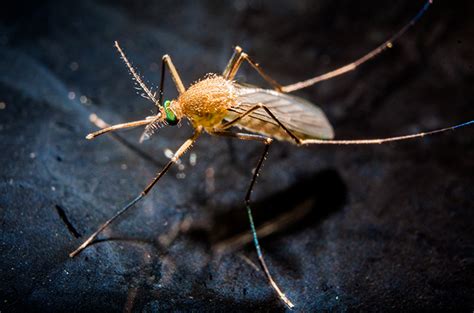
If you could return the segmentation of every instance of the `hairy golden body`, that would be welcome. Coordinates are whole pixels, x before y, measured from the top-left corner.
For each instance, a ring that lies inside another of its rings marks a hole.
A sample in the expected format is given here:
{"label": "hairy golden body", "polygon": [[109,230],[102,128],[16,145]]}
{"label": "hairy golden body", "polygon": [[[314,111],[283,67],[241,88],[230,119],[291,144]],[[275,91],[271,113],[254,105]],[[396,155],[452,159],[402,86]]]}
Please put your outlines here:
{"label": "hairy golden body", "polygon": [[[215,74],[207,74],[203,79],[198,81],[182,92],[177,99],[171,102],[170,108],[179,120],[185,117],[190,120],[195,128],[201,127],[209,133],[213,133],[224,130],[222,122],[233,120],[240,116],[239,120],[231,125],[242,129],[276,139],[288,141],[295,144],[295,138],[290,135],[289,130],[300,139],[332,139],[334,135],[332,128],[323,112],[315,105],[303,99],[281,93],[277,91],[263,89],[246,85],[242,85]],[[282,128],[274,118],[277,118],[285,124],[286,128]],[[264,110],[263,105],[271,111],[272,116]],[[253,111],[246,116],[245,115],[248,111]]]}
{"label": "hairy golden body", "polygon": [[236,105],[237,98],[237,94],[232,82],[220,76],[213,74],[208,74],[201,80],[192,85],[175,100],[171,104],[171,108],[180,120],[184,116],[190,120],[195,127],[201,126],[205,129],[210,131],[221,123],[228,113],[228,109]]}

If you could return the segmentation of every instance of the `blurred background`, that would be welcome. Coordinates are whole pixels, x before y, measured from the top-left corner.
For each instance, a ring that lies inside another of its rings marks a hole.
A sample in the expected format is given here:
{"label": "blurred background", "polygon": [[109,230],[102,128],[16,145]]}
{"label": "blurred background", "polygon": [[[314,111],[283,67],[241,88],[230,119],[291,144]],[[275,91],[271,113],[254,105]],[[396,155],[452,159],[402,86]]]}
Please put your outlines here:
{"label": "blurred background", "polygon": [[[154,114],[152,104],[136,94],[132,80],[112,43],[117,40],[150,87],[158,85],[161,55],[169,53],[187,86],[209,72],[221,73],[237,44],[241,46],[278,81],[288,85],[353,61],[386,40],[412,18],[423,5],[423,1],[250,1],[35,1],[4,4],[0,14],[0,249],[0,312],[42,311],[46,312],[267,311],[285,311],[259,267],[251,241],[243,200],[251,175],[262,149],[260,144],[203,136],[177,167],[172,168],[144,201],[101,235],[100,240],[72,260],[67,255],[116,210],[138,194],[192,131],[189,125],[159,129],[151,139],[139,145],[140,130],[131,130],[86,141],[83,136],[97,128],[90,120],[94,115],[111,124],[135,120]],[[473,186],[474,152],[473,127],[423,139],[377,146],[323,146],[297,147],[288,143],[273,144],[253,193],[257,227],[264,225],[261,241],[266,259],[274,278],[300,311],[471,312],[474,304],[474,193]],[[473,119],[474,47],[474,3],[467,1],[436,1],[417,24],[390,49],[358,70],[296,93],[324,109],[339,139],[371,138],[393,136],[450,126]],[[240,81],[267,86],[249,67],[244,65],[236,78]],[[164,96],[171,99],[177,94],[168,76]]]}

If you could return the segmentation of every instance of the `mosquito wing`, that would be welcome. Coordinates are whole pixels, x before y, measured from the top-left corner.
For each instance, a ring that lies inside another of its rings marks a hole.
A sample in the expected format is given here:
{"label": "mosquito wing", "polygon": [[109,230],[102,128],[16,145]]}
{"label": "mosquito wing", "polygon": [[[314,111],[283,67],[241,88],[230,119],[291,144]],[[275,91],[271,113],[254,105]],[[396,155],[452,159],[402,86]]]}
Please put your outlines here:
{"label": "mosquito wing", "polygon": [[[321,109],[315,105],[301,98],[271,90],[254,87],[245,86],[235,83],[235,87],[237,92],[237,104],[228,110],[228,115],[225,120],[231,120],[239,116],[258,104],[263,104],[273,113],[278,120],[300,139],[332,139],[334,136],[334,132],[325,115]],[[277,122],[262,109],[257,109],[239,121],[236,126],[253,132],[263,134],[281,140],[293,141],[286,131],[279,126]]]}

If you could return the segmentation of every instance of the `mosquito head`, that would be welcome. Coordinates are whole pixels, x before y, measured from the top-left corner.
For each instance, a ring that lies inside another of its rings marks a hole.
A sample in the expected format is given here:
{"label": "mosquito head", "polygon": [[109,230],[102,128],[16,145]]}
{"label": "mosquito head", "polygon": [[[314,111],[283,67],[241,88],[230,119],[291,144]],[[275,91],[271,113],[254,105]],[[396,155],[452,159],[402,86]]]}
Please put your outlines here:
{"label": "mosquito head", "polygon": [[148,123],[145,129],[140,138],[140,142],[147,140],[154,134],[156,130],[164,125],[174,126],[179,124],[182,115],[181,112],[179,102],[175,100],[165,100],[161,106],[157,101],[159,111],[158,111],[156,115],[148,117],[147,118]]}
{"label": "mosquito head", "polygon": [[167,124],[171,126],[174,126],[178,124],[180,120],[177,113],[177,109],[178,105],[177,101],[173,100],[172,101],[168,100],[165,100],[162,107],[161,107],[160,111],[163,121]]}

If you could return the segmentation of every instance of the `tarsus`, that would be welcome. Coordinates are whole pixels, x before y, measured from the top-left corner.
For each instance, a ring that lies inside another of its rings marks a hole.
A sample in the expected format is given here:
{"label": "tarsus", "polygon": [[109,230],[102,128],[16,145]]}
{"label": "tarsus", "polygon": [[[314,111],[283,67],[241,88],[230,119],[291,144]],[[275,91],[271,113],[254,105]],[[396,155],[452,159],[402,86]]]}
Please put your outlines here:
{"label": "tarsus", "polygon": [[416,16],[411,19],[409,23],[402,28],[389,39],[379,46],[365,55],[353,62],[321,75],[299,82],[285,86],[281,87],[281,91],[287,93],[302,89],[343,74],[356,69],[360,65],[364,63],[373,58],[388,48],[390,48],[393,46],[393,42],[403,35],[409,28],[415,24],[428,9],[433,2],[433,0],[428,0]]}

